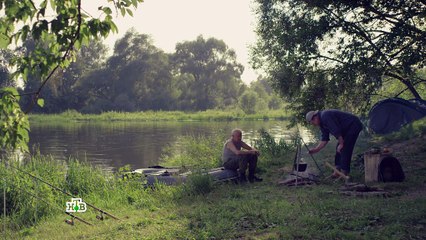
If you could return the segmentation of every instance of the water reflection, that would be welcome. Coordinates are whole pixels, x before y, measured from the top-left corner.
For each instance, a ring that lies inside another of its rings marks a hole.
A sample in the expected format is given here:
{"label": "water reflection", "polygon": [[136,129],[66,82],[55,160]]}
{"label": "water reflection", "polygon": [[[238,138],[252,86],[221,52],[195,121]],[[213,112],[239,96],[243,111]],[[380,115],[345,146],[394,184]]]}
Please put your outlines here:
{"label": "water reflection", "polygon": [[[242,121],[240,122],[119,122],[97,123],[77,123],[73,122],[65,123],[32,123],[30,135],[30,146],[37,146],[42,154],[50,154],[60,160],[66,160],[70,157],[96,164],[108,170],[113,170],[128,163],[133,168],[140,168],[158,164],[159,159],[163,150],[167,145],[176,144],[180,136],[197,135],[210,136],[214,134],[221,134],[226,139],[233,128],[243,128],[244,140],[251,144],[259,137],[258,129],[265,128],[276,140],[281,138],[288,139],[296,130],[287,128],[288,121]],[[306,130],[302,130],[305,141],[309,141],[309,135]]]}

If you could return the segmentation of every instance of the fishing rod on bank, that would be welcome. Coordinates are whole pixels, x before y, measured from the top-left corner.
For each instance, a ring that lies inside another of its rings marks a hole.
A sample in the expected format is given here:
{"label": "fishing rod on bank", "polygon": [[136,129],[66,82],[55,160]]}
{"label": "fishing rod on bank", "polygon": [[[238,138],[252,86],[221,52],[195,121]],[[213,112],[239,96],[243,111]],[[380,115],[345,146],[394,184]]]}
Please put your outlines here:
{"label": "fishing rod on bank", "polygon": [[65,220],[66,223],[72,225],[74,225],[74,219],[78,220],[78,221],[82,222],[87,225],[92,226],[94,225],[91,223],[69,212],[63,211],[63,209],[57,206],[55,206],[50,203],[46,200],[40,197],[33,194],[28,191],[16,186],[14,186],[14,187],[23,192],[45,203],[50,206],[54,207],[57,209],[59,209],[64,213],[68,215],[73,218],[70,220]]}
{"label": "fishing rod on bank", "polygon": [[[23,173],[28,175],[37,180],[47,185],[53,189],[60,192],[73,198],[77,198],[77,197],[55,186],[36,176],[32,174],[13,166],[9,165],[9,167],[11,167]],[[98,211],[102,214],[104,214],[116,220],[120,220],[119,218],[93,205],[89,203],[85,202],[87,206],[89,206]],[[97,219],[103,220],[103,216],[101,215],[99,218],[97,215]]]}

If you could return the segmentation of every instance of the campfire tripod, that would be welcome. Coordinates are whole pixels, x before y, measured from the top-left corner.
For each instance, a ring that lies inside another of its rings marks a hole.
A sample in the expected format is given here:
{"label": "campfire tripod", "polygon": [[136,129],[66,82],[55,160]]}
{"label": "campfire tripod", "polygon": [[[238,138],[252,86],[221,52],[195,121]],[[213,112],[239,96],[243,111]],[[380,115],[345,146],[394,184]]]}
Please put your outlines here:
{"label": "campfire tripod", "polygon": [[[309,153],[310,150],[304,141],[302,137],[299,137],[301,141],[301,143],[303,143],[306,149],[314,162],[319,171],[320,171],[320,175],[323,175],[323,171],[322,170],[319,166],[317,162],[311,153]],[[299,146],[300,148],[300,143],[298,144]]]}

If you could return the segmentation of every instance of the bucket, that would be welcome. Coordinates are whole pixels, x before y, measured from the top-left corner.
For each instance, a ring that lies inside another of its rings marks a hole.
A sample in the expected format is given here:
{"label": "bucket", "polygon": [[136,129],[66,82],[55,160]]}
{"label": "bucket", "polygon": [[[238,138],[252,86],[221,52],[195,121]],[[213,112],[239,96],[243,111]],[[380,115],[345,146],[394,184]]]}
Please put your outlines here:
{"label": "bucket", "polygon": [[296,162],[294,165],[294,169],[299,172],[303,172],[305,171],[307,167],[307,163],[303,162],[301,163],[298,164],[298,166]]}

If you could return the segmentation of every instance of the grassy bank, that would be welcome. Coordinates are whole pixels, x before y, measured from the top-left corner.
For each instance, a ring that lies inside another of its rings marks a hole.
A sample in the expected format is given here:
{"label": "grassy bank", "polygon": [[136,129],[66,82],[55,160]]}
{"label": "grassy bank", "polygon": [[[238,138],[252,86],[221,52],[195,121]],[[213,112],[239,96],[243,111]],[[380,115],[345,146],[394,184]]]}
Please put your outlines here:
{"label": "grassy bank", "polygon": [[[5,224],[9,227],[2,234],[12,239],[155,239],[422,239],[426,234],[426,164],[424,160],[426,156],[425,135],[416,133],[414,137],[404,141],[398,140],[401,136],[395,136],[391,139],[377,139],[360,142],[355,150],[356,154],[366,150],[370,145],[380,146],[387,145],[393,148],[395,156],[400,160],[406,175],[406,181],[399,183],[378,183],[373,185],[381,187],[390,192],[389,197],[352,197],[341,195],[338,190],[342,181],[324,180],[318,185],[299,187],[286,187],[278,185],[277,181],[287,175],[291,168],[294,146],[290,143],[281,142],[272,144],[267,134],[262,134],[260,140],[256,143],[262,152],[259,164],[260,173],[265,179],[260,183],[241,185],[231,183],[211,184],[211,181],[195,176],[189,184],[171,187],[158,185],[155,189],[142,187],[141,179],[137,177],[124,181],[115,175],[105,173],[82,163],[72,162],[69,166],[65,166],[45,157],[34,158],[31,163],[21,167],[59,186],[63,189],[79,193],[84,200],[112,213],[122,219],[117,221],[107,217],[104,221],[97,220],[93,210],[77,214],[95,225],[87,226],[77,221],[73,227],[64,223],[65,215],[42,202],[37,201],[14,188],[8,189],[10,196],[17,196],[14,201],[23,202],[16,205],[28,215],[20,217],[20,213],[9,214]],[[194,157],[205,156],[206,165],[198,164],[199,168],[216,165],[220,141],[214,139],[208,143],[197,138],[188,138],[183,145],[184,149],[193,148],[198,151],[179,151],[169,148],[169,154],[164,156],[164,163],[190,164],[195,165]],[[62,205],[67,199],[25,176],[18,177],[16,173],[6,173],[3,168],[2,176],[8,176],[12,182],[20,182],[20,186],[32,191],[37,189],[53,204]],[[315,158],[323,168],[324,161],[330,161],[335,145],[330,144]],[[354,182],[362,182],[363,176],[354,159],[352,177]],[[206,144],[212,144],[214,148],[209,148]],[[309,166],[314,166],[312,162],[308,162]],[[21,201],[34,201],[26,203]]]}
{"label": "grassy bank", "polygon": [[99,114],[82,114],[72,110],[59,114],[33,114],[29,115],[30,122],[75,121],[222,121],[245,120],[282,120],[290,117],[290,113],[282,110],[271,110],[263,113],[251,114],[246,114],[240,110],[221,111],[217,110],[209,110],[197,112],[167,111],[161,111],[131,112],[107,112]]}

